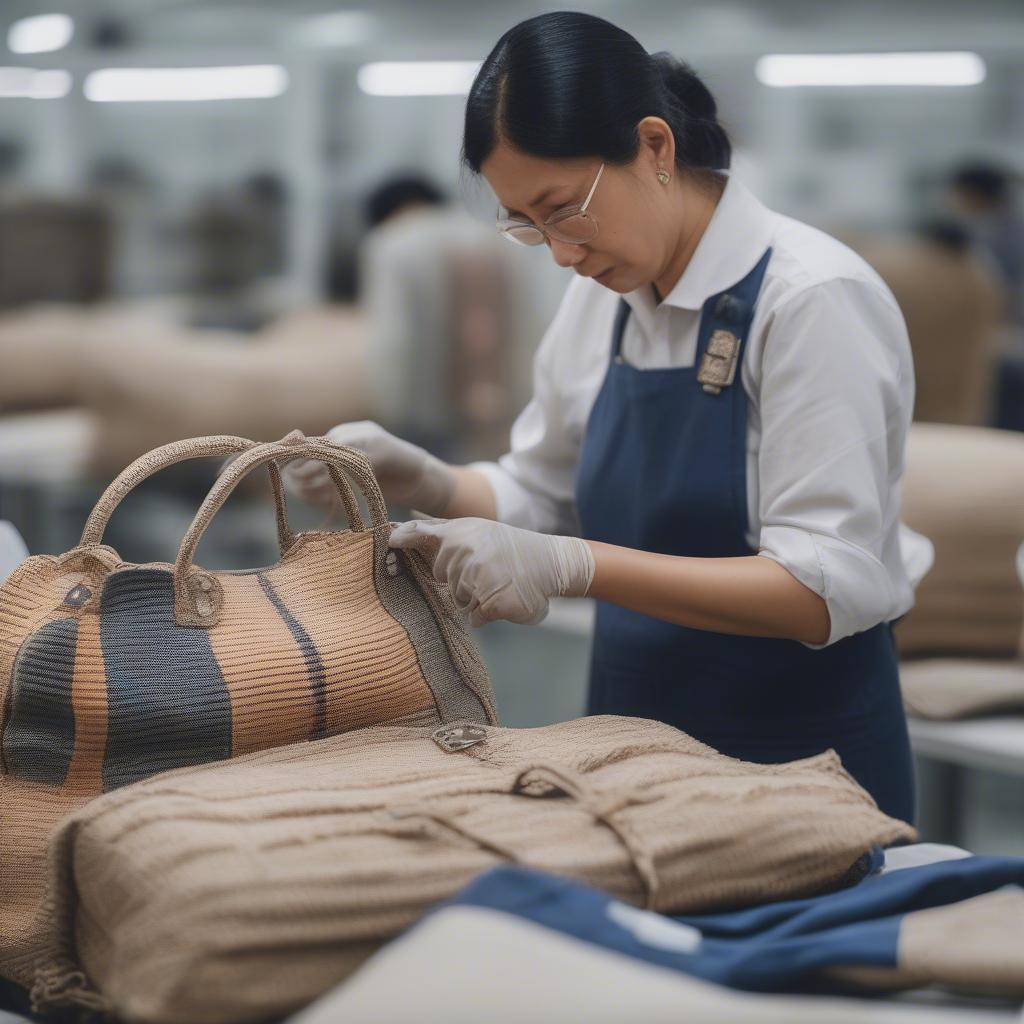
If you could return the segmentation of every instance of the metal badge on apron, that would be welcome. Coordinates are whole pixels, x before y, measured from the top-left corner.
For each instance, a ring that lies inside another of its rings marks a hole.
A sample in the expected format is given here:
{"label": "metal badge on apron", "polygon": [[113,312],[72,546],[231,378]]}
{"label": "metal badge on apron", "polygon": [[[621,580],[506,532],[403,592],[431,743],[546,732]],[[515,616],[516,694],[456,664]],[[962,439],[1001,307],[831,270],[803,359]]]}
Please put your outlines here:
{"label": "metal badge on apron", "polygon": [[734,381],[740,347],[738,337],[731,331],[718,329],[712,333],[698,371],[697,379],[705,392],[716,395],[720,394],[723,388],[731,385]]}

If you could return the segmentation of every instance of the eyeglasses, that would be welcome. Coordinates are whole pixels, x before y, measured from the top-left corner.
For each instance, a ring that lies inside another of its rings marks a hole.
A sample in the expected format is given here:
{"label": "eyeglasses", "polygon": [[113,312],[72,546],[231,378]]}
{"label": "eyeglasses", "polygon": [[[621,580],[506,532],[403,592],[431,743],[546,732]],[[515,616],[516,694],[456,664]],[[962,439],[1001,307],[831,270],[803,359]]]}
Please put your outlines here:
{"label": "eyeglasses", "polygon": [[496,223],[499,232],[506,238],[520,245],[537,246],[551,239],[574,245],[586,244],[594,239],[599,231],[596,217],[587,211],[606,165],[602,163],[583,204],[572,204],[558,209],[540,226],[528,220],[508,216],[508,211],[499,206]]}

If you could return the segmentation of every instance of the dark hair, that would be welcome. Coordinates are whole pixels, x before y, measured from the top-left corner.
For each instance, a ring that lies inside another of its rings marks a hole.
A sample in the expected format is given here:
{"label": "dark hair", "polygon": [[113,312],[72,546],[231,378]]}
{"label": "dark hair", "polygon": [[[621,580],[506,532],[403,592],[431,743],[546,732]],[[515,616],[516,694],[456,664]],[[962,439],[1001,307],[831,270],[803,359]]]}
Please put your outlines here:
{"label": "dark hair", "polygon": [[555,12],[525,20],[505,33],[485,60],[472,85],[466,107],[462,160],[476,173],[502,137],[519,150],[540,157],[563,158],[598,156],[610,163],[627,163],[636,156],[638,145],[637,124],[646,116],[662,117],[672,129],[676,142],[676,165],[687,169],[725,169],[730,165],[731,147],[727,134],[719,122],[714,98],[691,67],[666,53],[649,54],[630,34],[601,18],[577,12]]}
{"label": "dark hair", "polygon": [[270,207],[279,207],[284,205],[287,199],[287,186],[284,180],[280,175],[272,171],[265,170],[255,172],[244,179],[242,183],[242,189],[250,197],[257,202]]}
{"label": "dark hair", "polygon": [[963,255],[970,247],[971,237],[967,229],[959,221],[943,218],[933,218],[920,221],[913,225],[913,230],[915,234],[940,248],[957,255]]}
{"label": "dark hair", "polygon": [[379,185],[367,198],[365,204],[365,216],[370,226],[374,227],[386,220],[403,207],[412,204],[439,205],[445,202],[444,193],[435,185],[427,179],[421,176],[410,174],[390,178]]}
{"label": "dark hair", "polygon": [[950,176],[951,183],[956,188],[977,196],[991,203],[1002,203],[1009,193],[1010,177],[1006,170],[988,162],[972,161],[960,165],[954,169]]}

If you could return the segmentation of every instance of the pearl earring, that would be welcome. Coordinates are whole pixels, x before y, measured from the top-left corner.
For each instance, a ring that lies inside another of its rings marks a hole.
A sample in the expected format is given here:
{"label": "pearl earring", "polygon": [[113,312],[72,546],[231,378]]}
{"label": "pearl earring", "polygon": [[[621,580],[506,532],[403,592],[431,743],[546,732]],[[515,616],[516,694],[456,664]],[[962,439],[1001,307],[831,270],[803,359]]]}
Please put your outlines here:
{"label": "pearl earring", "polygon": [[663,167],[659,166],[657,174],[658,181],[663,185],[667,185],[671,179],[671,176],[667,170]]}

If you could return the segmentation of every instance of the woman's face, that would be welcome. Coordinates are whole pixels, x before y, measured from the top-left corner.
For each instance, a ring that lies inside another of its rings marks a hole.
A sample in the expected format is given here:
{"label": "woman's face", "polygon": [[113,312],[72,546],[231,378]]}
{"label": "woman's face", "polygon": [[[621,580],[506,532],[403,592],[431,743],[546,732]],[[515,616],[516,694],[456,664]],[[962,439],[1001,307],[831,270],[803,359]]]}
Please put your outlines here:
{"label": "woman's face", "polygon": [[[595,239],[580,246],[548,238],[547,243],[557,264],[590,278],[618,293],[626,293],[659,279],[674,253],[682,229],[677,189],[660,185],[656,179],[657,157],[642,146],[637,158],[628,165],[607,164],[588,208],[600,226]],[[601,165],[601,159],[559,160],[531,156],[501,141],[481,166],[482,173],[509,214],[542,225],[558,208],[584,202]]]}

